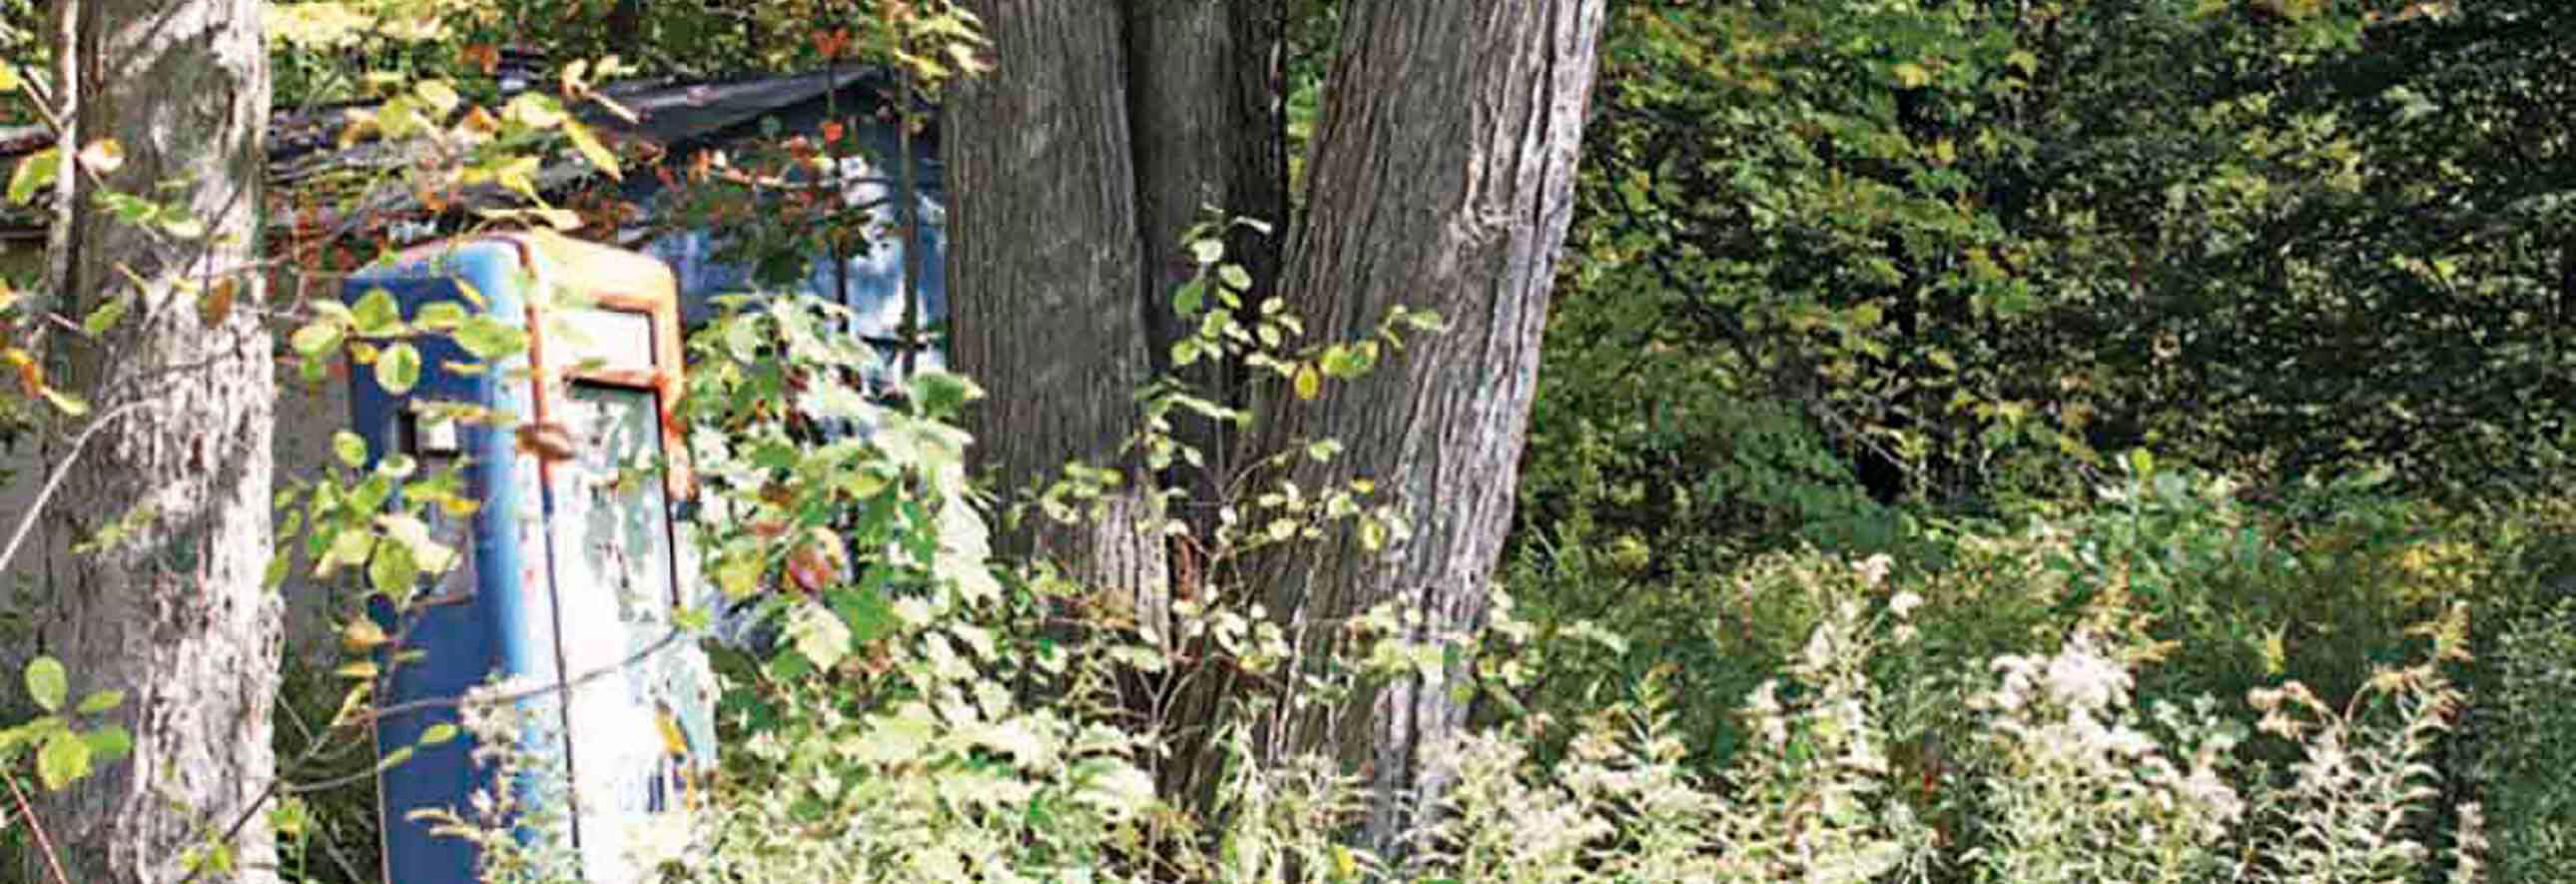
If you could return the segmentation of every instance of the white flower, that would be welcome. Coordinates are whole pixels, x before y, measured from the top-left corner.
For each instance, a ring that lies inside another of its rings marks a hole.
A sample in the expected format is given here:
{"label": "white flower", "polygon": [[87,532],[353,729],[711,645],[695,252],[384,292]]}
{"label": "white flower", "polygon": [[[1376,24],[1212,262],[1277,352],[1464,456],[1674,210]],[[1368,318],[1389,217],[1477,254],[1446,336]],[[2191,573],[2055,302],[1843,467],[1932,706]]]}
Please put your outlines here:
{"label": "white flower", "polygon": [[1890,599],[1888,607],[1891,614],[1898,617],[1904,617],[1924,603],[1923,597],[1913,591],[1900,591]]}
{"label": "white flower", "polygon": [[2155,742],[2145,734],[2125,725],[2120,725],[2109,730],[2102,739],[2104,746],[2117,755],[2130,758],[2137,758],[2152,752],[2156,747]]}
{"label": "white flower", "polygon": [[1883,552],[1871,556],[1856,564],[1855,568],[1861,576],[1867,586],[1876,586],[1882,583],[1892,568],[1892,558]]}
{"label": "white flower", "polygon": [[2107,708],[2124,696],[2131,681],[2125,668],[2093,651],[2088,639],[2080,636],[2070,642],[2064,650],[2049,662],[2045,682],[2049,693],[2071,709],[2086,710]]}

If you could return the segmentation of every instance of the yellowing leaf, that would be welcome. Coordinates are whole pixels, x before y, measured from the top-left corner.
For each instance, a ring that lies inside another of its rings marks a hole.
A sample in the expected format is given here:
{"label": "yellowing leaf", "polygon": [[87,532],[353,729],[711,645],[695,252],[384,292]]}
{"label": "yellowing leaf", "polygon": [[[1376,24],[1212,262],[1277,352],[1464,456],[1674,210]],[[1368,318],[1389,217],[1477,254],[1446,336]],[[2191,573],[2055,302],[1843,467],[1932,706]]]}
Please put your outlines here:
{"label": "yellowing leaf", "polygon": [[58,731],[44,743],[37,754],[38,777],[49,791],[59,791],[91,772],[91,748],[87,743],[69,731]]}
{"label": "yellowing leaf", "polygon": [[1893,66],[1892,71],[1901,86],[1909,89],[1922,87],[1930,83],[1932,78],[1930,72],[1920,64],[1909,62],[1904,62]]}
{"label": "yellowing leaf", "polygon": [[729,599],[739,600],[758,591],[763,569],[758,559],[748,555],[738,555],[723,560],[716,569],[716,576],[720,587]]}
{"label": "yellowing leaf", "polygon": [[1300,365],[1293,381],[1294,391],[1298,399],[1310,401],[1316,399],[1320,394],[1322,375],[1313,364]]}
{"label": "yellowing leaf", "polygon": [[38,656],[27,664],[24,671],[24,680],[30,696],[41,709],[47,712],[55,712],[60,710],[68,695],[68,686],[66,670],[60,662],[51,656]]}
{"label": "yellowing leaf", "polygon": [[308,358],[318,358],[340,345],[343,338],[341,326],[334,322],[323,320],[310,323],[299,328],[290,335],[289,344],[296,352]]}
{"label": "yellowing leaf", "polygon": [[388,393],[399,395],[409,392],[418,382],[422,366],[422,360],[416,349],[408,342],[396,342],[385,350],[376,360],[374,366],[374,376],[380,386]]}
{"label": "yellowing leaf", "polygon": [[79,152],[78,161],[81,166],[103,175],[121,168],[125,155],[120,142],[112,138],[103,138],[92,142]]}
{"label": "yellowing leaf", "polygon": [[561,106],[554,98],[537,93],[529,92],[518,95],[503,108],[503,120],[531,129],[549,129],[560,125],[565,119]]}
{"label": "yellowing leaf", "polygon": [[686,756],[688,752],[687,743],[674,718],[666,711],[657,711],[656,720],[657,729],[662,741],[662,746],[667,754],[675,756]]}
{"label": "yellowing leaf", "polygon": [[361,617],[351,621],[343,627],[340,633],[342,646],[353,653],[363,653],[385,643],[388,639],[382,628],[371,619]]}
{"label": "yellowing leaf", "polygon": [[460,103],[460,97],[450,85],[443,81],[432,81],[420,82],[413,91],[422,101],[442,116],[450,111]]}
{"label": "yellowing leaf", "polygon": [[593,165],[613,179],[622,179],[622,173],[617,155],[596,137],[590,128],[568,120],[564,125],[564,130],[577,150]]}
{"label": "yellowing leaf", "polygon": [[90,410],[86,401],[77,396],[48,386],[42,391],[47,400],[59,410],[69,416],[76,417],[85,416]]}

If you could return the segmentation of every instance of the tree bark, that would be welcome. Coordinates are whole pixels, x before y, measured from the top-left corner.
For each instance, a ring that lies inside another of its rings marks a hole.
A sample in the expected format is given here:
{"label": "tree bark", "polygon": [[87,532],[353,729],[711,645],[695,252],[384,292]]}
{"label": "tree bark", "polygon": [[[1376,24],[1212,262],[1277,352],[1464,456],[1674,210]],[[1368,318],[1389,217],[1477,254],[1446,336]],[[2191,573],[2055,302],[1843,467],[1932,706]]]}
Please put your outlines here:
{"label": "tree bark", "polygon": [[[272,544],[270,439],[274,393],[270,337],[259,319],[263,288],[259,275],[241,271],[256,249],[269,85],[260,3],[255,0],[82,0],[73,33],[78,45],[57,47],[76,61],[73,147],[105,137],[122,143],[123,165],[102,175],[107,187],[162,198],[162,182],[185,182],[174,195],[207,230],[193,242],[119,221],[94,206],[90,181],[61,207],[66,253],[56,290],[77,310],[132,297],[126,317],[93,340],[70,343],[74,383],[98,415],[123,415],[90,442],[56,506],[77,540],[121,521],[139,528],[121,541],[69,560],[41,633],[45,650],[64,660],[77,696],[108,688],[129,692],[115,716],[134,736],[133,756],[42,802],[38,812],[72,881],[163,884],[183,878],[182,856],[199,852],[257,800],[274,774],[270,732],[279,639],[279,600],[262,583]],[[200,880],[274,881],[273,843],[262,814],[254,813],[229,847],[233,871]],[[202,314],[197,293],[219,278],[234,286],[232,310]]]}
{"label": "tree bark", "polygon": [[1068,462],[1114,468],[1122,483],[1102,498],[1085,525],[1056,525],[1037,515],[1000,533],[1000,551],[1053,561],[1088,587],[1133,598],[1139,619],[1159,627],[1164,618],[1165,551],[1153,481],[1122,448],[1140,422],[1133,393],[1150,375],[1137,203],[1125,88],[1126,60],[1121,16],[1114,3],[1067,0],[974,0],[965,5],[984,21],[996,74],[957,82],[944,107],[943,157],[948,178],[953,355],[960,370],[983,384],[988,395],[967,420],[977,439],[976,458],[1006,495],[1052,479]]}
{"label": "tree bark", "polygon": [[[1212,214],[1282,225],[1287,211],[1283,108],[1280,89],[1283,13],[1279,0],[1127,0],[1127,95],[1131,115],[1143,281],[1139,295],[1147,321],[1147,351],[1157,376],[1174,374],[1201,396],[1230,406],[1244,405],[1246,374],[1238,361],[1213,356],[1176,369],[1169,358],[1173,344],[1194,334],[1200,320],[1178,314],[1171,298],[1199,269],[1184,232]],[[1157,718],[1168,749],[1157,775],[1161,794],[1183,806],[1205,808],[1211,804],[1223,762],[1211,741],[1232,681],[1185,663],[1165,678],[1143,679],[1130,705],[1141,717]],[[1200,464],[1176,463],[1160,480],[1176,493],[1174,517],[1190,529],[1171,547],[1171,596],[1198,597],[1214,551],[1210,549],[1241,441],[1235,424],[1184,413],[1171,415],[1175,440],[1199,452]],[[1254,298],[1273,292],[1283,240],[1245,226],[1228,229],[1226,261],[1246,268]],[[1226,309],[1212,296],[1203,309]],[[1223,661],[1198,661],[1198,665],[1222,669]]]}
{"label": "tree bark", "polygon": [[[1141,293],[1148,320],[1148,353],[1158,373],[1171,371],[1170,348],[1194,332],[1199,322],[1176,313],[1171,297],[1198,269],[1184,234],[1194,223],[1210,219],[1210,211],[1280,227],[1287,222],[1284,120],[1280,89],[1283,12],[1279,0],[1129,0],[1127,96],[1131,113],[1145,288]],[[1189,415],[1178,418],[1174,434],[1204,457],[1204,467],[1178,466],[1166,480],[1186,492],[1180,515],[1201,539],[1211,535],[1224,481],[1232,474],[1240,442],[1232,424]],[[1246,268],[1256,294],[1273,291],[1283,240],[1244,227],[1228,231],[1226,260]],[[1209,399],[1231,405],[1243,405],[1245,374],[1233,360],[1207,359],[1180,370],[1180,377]],[[1207,309],[1222,309],[1211,297]]]}
{"label": "tree bark", "polygon": [[[1271,393],[1259,450],[1278,451],[1308,439],[1339,439],[1345,452],[1328,465],[1300,459],[1290,477],[1309,492],[1372,476],[1408,517],[1411,535],[1376,553],[1363,548],[1354,525],[1337,528],[1326,545],[1297,547],[1264,563],[1274,610],[1288,616],[1306,651],[1319,650],[1347,617],[1391,601],[1412,616],[1409,639],[1455,646],[1483,623],[1489,584],[1510,519],[1557,249],[1564,237],[1604,8],[1602,0],[1411,0],[1350,7],[1309,162],[1305,209],[1290,242],[1281,290],[1312,333],[1346,339],[1365,336],[1394,306],[1437,311],[1448,323],[1446,332],[1413,338],[1402,356],[1310,404]],[[1290,725],[1286,748],[1332,750],[1365,770],[1373,787],[1366,840],[1387,856],[1400,856],[1446,785],[1447,773],[1426,763],[1425,751],[1462,730],[1466,706],[1452,691],[1469,673],[1455,654],[1438,678],[1400,677]]]}

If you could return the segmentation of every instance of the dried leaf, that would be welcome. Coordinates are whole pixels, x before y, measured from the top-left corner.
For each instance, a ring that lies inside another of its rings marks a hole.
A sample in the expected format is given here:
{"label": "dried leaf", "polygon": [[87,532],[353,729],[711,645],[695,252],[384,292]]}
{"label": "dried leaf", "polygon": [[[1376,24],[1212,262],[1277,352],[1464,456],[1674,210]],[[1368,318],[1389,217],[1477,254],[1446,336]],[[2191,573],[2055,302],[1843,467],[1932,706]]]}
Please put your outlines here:
{"label": "dried leaf", "polygon": [[565,427],[556,422],[534,422],[520,426],[515,432],[517,448],[521,452],[533,455],[547,462],[560,462],[574,457],[578,450],[577,441]]}
{"label": "dried leaf", "polygon": [[202,293],[199,302],[201,320],[206,328],[219,328],[230,315],[239,290],[238,278],[227,276],[217,280]]}

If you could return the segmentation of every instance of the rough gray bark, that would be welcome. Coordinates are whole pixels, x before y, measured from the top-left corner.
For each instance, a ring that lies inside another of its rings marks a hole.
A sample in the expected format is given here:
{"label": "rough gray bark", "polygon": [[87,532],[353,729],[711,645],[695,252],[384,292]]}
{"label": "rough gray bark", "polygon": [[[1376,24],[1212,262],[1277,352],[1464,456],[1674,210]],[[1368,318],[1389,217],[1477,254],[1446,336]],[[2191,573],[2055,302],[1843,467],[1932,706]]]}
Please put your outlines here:
{"label": "rough gray bark", "polygon": [[[97,414],[125,413],[78,453],[79,469],[54,505],[76,539],[137,512],[150,516],[127,541],[69,560],[40,633],[45,651],[64,660],[77,695],[111,687],[129,692],[117,716],[135,738],[133,757],[40,804],[39,813],[73,882],[164,884],[181,879],[181,856],[207,843],[256,800],[274,773],[270,733],[279,637],[279,602],[261,581],[271,550],[270,443],[274,387],[269,336],[257,317],[263,289],[256,273],[232,272],[238,306],[210,323],[182,279],[208,286],[219,271],[241,269],[255,249],[269,84],[258,0],[81,0],[74,36],[76,110],[74,144],[112,136],[125,148],[123,166],[103,176],[108,187],[151,195],[160,182],[185,181],[179,197],[206,226],[206,238],[191,242],[136,229],[94,208],[87,181],[65,206],[61,292],[79,310],[128,294],[136,299],[125,318],[95,340],[69,344],[75,384]],[[200,880],[273,881],[273,842],[256,813],[232,843],[234,873]]]}
{"label": "rough gray bark", "polygon": [[[1435,310],[1449,322],[1446,333],[1421,337],[1373,373],[1308,405],[1275,394],[1261,430],[1262,450],[1282,450],[1302,439],[1337,438],[1347,449],[1332,464],[1299,463],[1291,477],[1311,491],[1366,475],[1399,501],[1413,528],[1410,539],[1372,554],[1345,528],[1323,547],[1301,546],[1266,564],[1274,610],[1289,616],[1311,651],[1354,613],[1388,601],[1421,616],[1413,640],[1453,643],[1482,624],[1490,581],[1510,519],[1556,253],[1567,227],[1580,138],[1604,14],[1603,0],[1408,0],[1351,6],[1309,162],[1306,207],[1289,245],[1281,290],[1314,334],[1346,339],[1365,335],[1394,306]],[[1372,846],[1397,856],[1445,785],[1446,775],[1424,753],[1463,728],[1466,707],[1450,691],[1468,672],[1453,664],[1441,683],[1400,678],[1323,713],[1293,721],[1283,745],[1292,750],[1329,749],[1366,769],[1373,788],[1366,836]]]}
{"label": "rough gray bark", "polygon": [[1089,586],[1135,599],[1140,619],[1161,623],[1166,555],[1149,478],[1120,449],[1139,424],[1133,393],[1149,376],[1135,180],[1125,91],[1125,51],[1119,8],[1104,0],[973,0],[965,5],[983,20],[996,74],[957,82],[944,106],[942,149],[948,180],[953,355],[960,370],[982,383],[988,395],[969,418],[979,465],[991,471],[1005,494],[1051,479],[1068,463],[1120,467],[1124,482],[1086,526],[1057,526],[1039,516],[1002,535],[1001,551],[1052,559]]}

